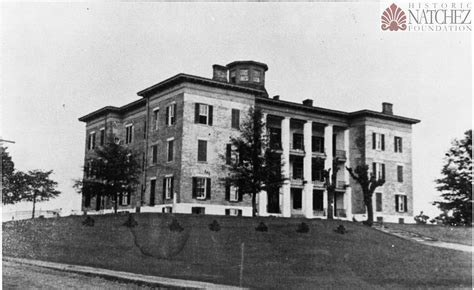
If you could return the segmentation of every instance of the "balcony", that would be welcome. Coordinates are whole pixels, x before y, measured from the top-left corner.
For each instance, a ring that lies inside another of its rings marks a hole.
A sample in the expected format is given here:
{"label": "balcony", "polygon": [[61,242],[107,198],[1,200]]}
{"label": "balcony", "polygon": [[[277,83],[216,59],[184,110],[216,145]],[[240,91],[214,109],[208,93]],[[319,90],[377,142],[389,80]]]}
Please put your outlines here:
{"label": "balcony", "polygon": [[325,186],[325,182],[324,181],[316,180],[311,181],[313,182],[313,187],[322,188],[326,187]]}
{"label": "balcony", "polygon": [[290,181],[291,186],[299,187],[304,186],[304,182],[303,178],[296,178],[292,177],[291,176]]}
{"label": "balcony", "polygon": [[327,155],[323,152],[317,151],[313,151],[312,153],[312,157],[315,158],[326,159]]}
{"label": "balcony", "polygon": [[326,210],[322,209],[324,210],[314,210],[313,212],[313,216],[318,217],[322,217],[326,216]]}
{"label": "balcony", "polygon": [[341,162],[345,162],[347,160],[346,155],[346,151],[344,150],[335,150],[335,154],[334,156],[336,159],[337,160]]}

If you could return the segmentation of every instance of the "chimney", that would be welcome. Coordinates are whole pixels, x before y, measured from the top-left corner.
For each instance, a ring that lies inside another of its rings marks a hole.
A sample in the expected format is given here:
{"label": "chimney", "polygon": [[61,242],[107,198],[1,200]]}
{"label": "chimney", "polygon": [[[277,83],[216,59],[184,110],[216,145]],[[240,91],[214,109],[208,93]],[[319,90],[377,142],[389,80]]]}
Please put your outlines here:
{"label": "chimney", "polygon": [[382,105],[382,113],[389,115],[393,115],[393,104],[385,102],[383,102]]}
{"label": "chimney", "polygon": [[279,100],[280,98],[280,96],[278,95],[276,95],[274,96],[273,97],[274,100]]}
{"label": "chimney", "polygon": [[303,105],[311,107],[313,106],[313,100],[311,99],[306,99],[302,101]]}
{"label": "chimney", "polygon": [[224,82],[228,82],[227,77],[227,71],[228,71],[227,67],[221,65],[215,64],[211,67],[213,67],[213,80]]}

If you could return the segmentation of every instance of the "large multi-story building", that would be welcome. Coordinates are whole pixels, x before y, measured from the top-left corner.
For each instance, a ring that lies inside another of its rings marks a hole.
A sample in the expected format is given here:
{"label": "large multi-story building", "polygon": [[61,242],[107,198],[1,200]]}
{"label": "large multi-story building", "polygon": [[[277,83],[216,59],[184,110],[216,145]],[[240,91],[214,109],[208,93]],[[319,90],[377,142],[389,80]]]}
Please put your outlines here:
{"label": "large multi-story building", "polygon": [[[230,149],[229,138],[240,134],[239,128],[251,106],[262,109],[271,147],[282,159],[282,173],[287,179],[277,193],[269,194],[263,192],[258,195],[258,212],[260,216],[272,215],[285,217],[302,216],[309,218],[333,216],[337,218],[362,218],[366,212],[360,187],[349,175],[345,167],[354,167],[362,163],[369,164],[373,174],[386,180],[385,184],[376,190],[373,200],[375,218],[398,222],[413,215],[411,128],[419,120],[393,115],[392,104],[383,103],[381,112],[366,110],[346,112],[316,107],[309,98],[301,104],[282,100],[278,96],[269,97],[265,87],[265,73],[268,68],[266,64],[252,61],[236,61],[224,66],[214,64],[212,79],[185,74],[179,74],[139,92],[140,99],[122,107],[105,107],[80,118],[86,125],[86,159],[93,154],[94,147],[103,145],[107,138],[111,137],[129,147],[140,156],[142,167],[141,183],[134,195],[119,197],[120,209],[148,211],[250,216],[253,212],[249,195],[239,196],[234,189],[221,182],[228,173],[225,164]],[[102,197],[84,196],[82,207],[84,211],[94,211],[112,208],[112,201]],[[328,199],[323,180],[323,169],[337,170],[336,192],[334,198]]]}

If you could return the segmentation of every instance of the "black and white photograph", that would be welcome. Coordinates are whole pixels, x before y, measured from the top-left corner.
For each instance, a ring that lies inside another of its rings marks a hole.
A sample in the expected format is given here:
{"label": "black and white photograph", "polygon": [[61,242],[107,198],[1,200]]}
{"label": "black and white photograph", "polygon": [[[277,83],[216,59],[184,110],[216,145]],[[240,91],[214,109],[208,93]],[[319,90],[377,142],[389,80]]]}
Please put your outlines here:
{"label": "black and white photograph", "polygon": [[164,2],[150,1],[46,2],[0,2],[0,129],[2,212],[2,289],[434,289],[472,289],[472,204],[472,2],[460,0],[376,1],[250,2]]}

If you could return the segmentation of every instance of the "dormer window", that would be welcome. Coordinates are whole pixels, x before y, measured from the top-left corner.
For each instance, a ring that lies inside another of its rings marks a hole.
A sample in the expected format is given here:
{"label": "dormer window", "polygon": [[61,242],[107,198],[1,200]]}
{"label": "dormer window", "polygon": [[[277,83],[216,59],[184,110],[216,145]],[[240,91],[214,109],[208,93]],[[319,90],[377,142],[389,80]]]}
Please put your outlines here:
{"label": "dormer window", "polygon": [[261,77],[260,76],[260,71],[253,71],[253,82],[258,82],[256,83],[260,82]]}
{"label": "dormer window", "polygon": [[230,74],[230,83],[235,83],[236,81],[236,73],[235,71],[231,71]]}
{"label": "dormer window", "polygon": [[249,73],[248,69],[243,69],[241,70],[240,71],[240,81],[248,81],[249,79]]}

